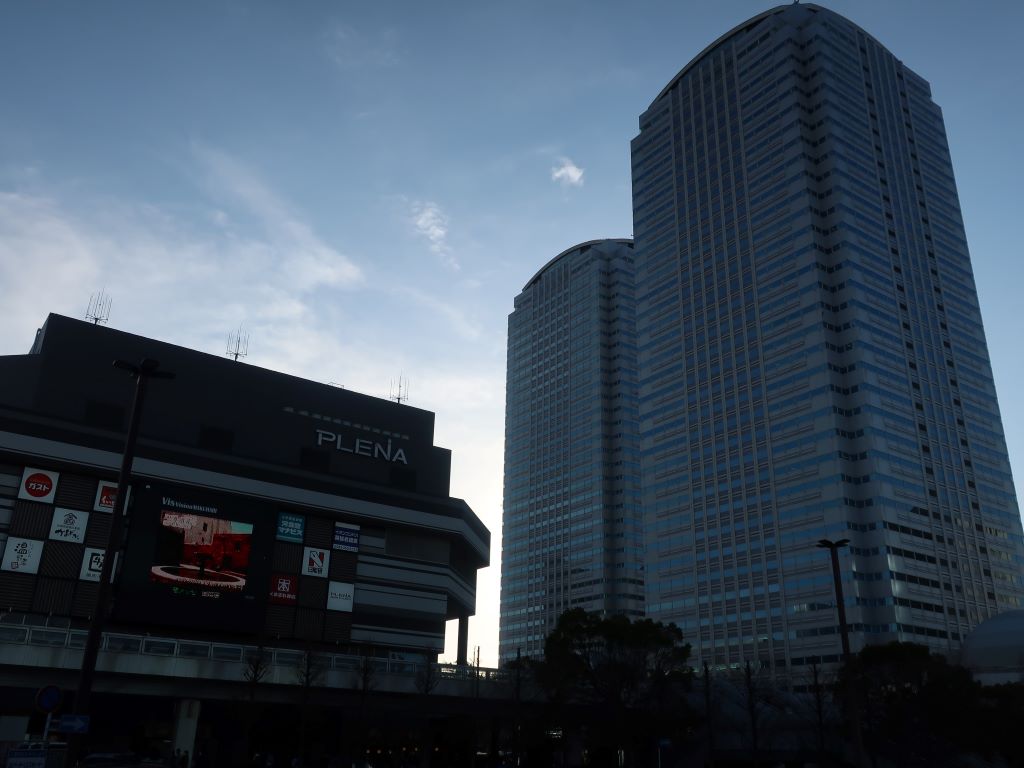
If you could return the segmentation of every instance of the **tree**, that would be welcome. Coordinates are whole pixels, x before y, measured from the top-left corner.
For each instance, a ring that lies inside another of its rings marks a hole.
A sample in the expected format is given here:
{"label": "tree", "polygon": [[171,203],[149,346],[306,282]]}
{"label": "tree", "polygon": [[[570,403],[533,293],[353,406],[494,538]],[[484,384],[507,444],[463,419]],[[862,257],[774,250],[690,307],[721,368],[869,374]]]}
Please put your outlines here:
{"label": "tree", "polygon": [[322,655],[315,653],[308,645],[299,657],[295,671],[295,678],[299,686],[300,698],[299,755],[305,761],[307,725],[310,715],[310,698],[313,687],[321,686],[326,676],[327,661]]}
{"label": "tree", "polygon": [[977,734],[985,732],[986,724],[982,712],[980,686],[972,680],[967,669],[948,663],[944,657],[931,653],[927,647],[918,644],[894,642],[890,644],[864,647],[840,672],[839,684],[842,689],[855,692],[863,726],[865,746],[875,755],[886,757],[906,766],[943,764],[952,755],[974,751],[980,747]]}
{"label": "tree", "polygon": [[358,723],[355,731],[356,737],[354,745],[361,762],[365,759],[365,752],[368,742],[368,729],[366,723],[366,717],[370,694],[376,686],[378,669],[375,658],[367,654],[366,649],[360,657],[359,662],[354,672],[354,686],[359,690],[359,714]]}
{"label": "tree", "polygon": [[589,740],[591,748],[600,751],[625,751],[630,762],[636,761],[640,750],[651,751],[659,738],[676,735],[683,723],[686,706],[684,696],[690,685],[692,671],[688,665],[690,646],[684,643],[681,631],[673,624],[667,625],[647,619],[632,622],[625,616],[603,617],[577,608],[563,614],[545,643],[545,659],[534,665],[538,681],[556,706],[572,705],[586,709],[594,727]]}
{"label": "tree", "polygon": [[[425,658],[423,663],[417,667],[415,682],[417,691],[425,697],[429,696],[440,682],[440,676],[437,664]],[[434,735],[431,720],[428,714],[424,719],[422,737],[421,766],[429,766],[434,746]],[[424,712],[429,712],[429,707],[424,707]]]}
{"label": "tree", "polygon": [[259,686],[270,672],[271,664],[271,653],[263,646],[261,637],[258,645],[254,650],[245,652],[242,678],[247,683],[248,703],[245,709],[244,728],[248,746],[248,751],[252,751],[254,730],[259,717],[261,708],[256,704],[256,697]]}
{"label": "tree", "polygon": [[430,695],[440,682],[440,674],[437,664],[426,660],[422,665],[418,665],[415,678],[416,689],[425,696]]}
{"label": "tree", "polygon": [[254,702],[258,685],[264,680],[270,670],[270,655],[263,646],[259,645],[253,652],[246,654],[242,675],[248,686],[248,694],[250,703]]}

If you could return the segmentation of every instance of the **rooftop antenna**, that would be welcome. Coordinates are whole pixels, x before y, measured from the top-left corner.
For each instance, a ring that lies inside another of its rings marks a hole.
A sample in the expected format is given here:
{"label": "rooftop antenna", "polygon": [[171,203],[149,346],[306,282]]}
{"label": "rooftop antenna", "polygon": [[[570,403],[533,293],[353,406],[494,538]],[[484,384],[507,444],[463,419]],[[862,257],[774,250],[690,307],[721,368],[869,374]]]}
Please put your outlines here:
{"label": "rooftop antenna", "polygon": [[396,384],[394,380],[391,381],[389,399],[399,404],[407,402],[409,398],[409,381],[400,375]]}
{"label": "rooftop antenna", "polygon": [[241,324],[238,329],[230,334],[227,342],[226,355],[233,358],[235,362],[248,355],[249,336],[248,332],[244,330]]}
{"label": "rooftop antenna", "polygon": [[90,296],[85,319],[91,322],[95,325],[108,323],[112,301],[111,297],[103,290]]}

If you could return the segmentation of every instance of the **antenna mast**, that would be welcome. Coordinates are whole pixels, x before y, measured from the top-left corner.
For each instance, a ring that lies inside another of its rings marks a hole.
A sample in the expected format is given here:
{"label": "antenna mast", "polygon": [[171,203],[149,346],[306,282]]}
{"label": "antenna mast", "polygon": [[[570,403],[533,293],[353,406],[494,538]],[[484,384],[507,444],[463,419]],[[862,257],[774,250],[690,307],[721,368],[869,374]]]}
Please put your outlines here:
{"label": "antenna mast", "polygon": [[407,402],[409,398],[409,381],[400,375],[396,384],[394,380],[391,381],[389,399],[399,404]]}
{"label": "antenna mast", "polygon": [[108,323],[112,301],[111,297],[103,290],[90,296],[85,319],[91,322],[95,325]]}
{"label": "antenna mast", "polygon": [[226,352],[226,356],[232,357],[236,362],[241,358],[246,357],[248,353],[249,337],[249,333],[240,325],[237,331],[231,333],[228,338]]}

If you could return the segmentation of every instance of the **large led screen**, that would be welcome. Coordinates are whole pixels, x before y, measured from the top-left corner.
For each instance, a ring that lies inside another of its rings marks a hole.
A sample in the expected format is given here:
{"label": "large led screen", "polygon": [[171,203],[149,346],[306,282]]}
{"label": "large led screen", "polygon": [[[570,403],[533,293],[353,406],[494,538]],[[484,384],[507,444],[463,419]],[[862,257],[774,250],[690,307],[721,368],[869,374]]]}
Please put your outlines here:
{"label": "large led screen", "polygon": [[155,561],[150,570],[150,579],[155,582],[168,585],[175,594],[219,599],[225,593],[242,592],[246,585],[253,528],[252,524],[175,511],[161,510]]}
{"label": "large led screen", "polygon": [[247,632],[258,629],[263,617],[276,521],[276,509],[245,496],[176,485],[149,483],[135,487],[130,503],[129,528],[125,565],[117,602],[117,618],[122,621]]}

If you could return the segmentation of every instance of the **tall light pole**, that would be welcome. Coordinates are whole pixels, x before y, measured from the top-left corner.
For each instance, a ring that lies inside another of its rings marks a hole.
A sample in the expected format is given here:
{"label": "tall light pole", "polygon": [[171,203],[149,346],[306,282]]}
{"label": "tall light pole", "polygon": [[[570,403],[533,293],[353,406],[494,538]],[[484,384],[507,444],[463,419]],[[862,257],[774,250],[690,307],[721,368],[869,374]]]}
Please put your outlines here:
{"label": "tall light pole", "polygon": [[851,542],[846,538],[835,541],[820,539],[816,547],[830,550],[833,575],[835,597],[837,605],[842,645],[843,662],[848,663],[850,655],[849,633],[848,629],[838,555],[838,550]]}
{"label": "tall light pole", "polygon": [[[833,575],[835,597],[837,605],[842,644],[843,662],[849,670],[850,658],[850,650],[849,635],[839,563],[838,550],[850,544],[850,540],[844,538],[836,541],[821,538],[816,546],[830,551]],[[854,763],[857,768],[865,766],[861,717],[859,702],[859,682],[855,673],[847,693],[853,736]]]}
{"label": "tall light pole", "polygon": [[[114,367],[126,371],[137,380],[124,447],[111,523],[100,574],[96,597],[82,658],[81,669],[74,704],[74,714],[88,715],[99,648],[108,605],[113,562],[121,543],[124,513],[131,477],[131,470],[139,428],[140,417],[149,379],[173,379],[176,374],[166,371],[159,371],[159,362],[145,357],[138,365],[121,360],[114,360]],[[79,739],[75,746],[75,752],[82,745]],[[79,755],[72,755],[73,761]]]}

